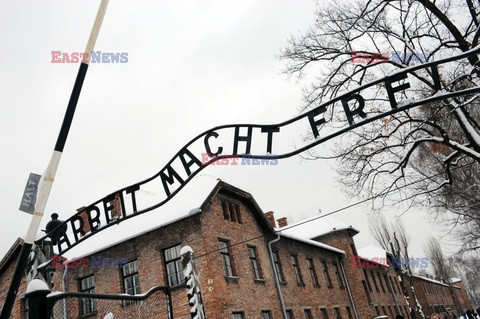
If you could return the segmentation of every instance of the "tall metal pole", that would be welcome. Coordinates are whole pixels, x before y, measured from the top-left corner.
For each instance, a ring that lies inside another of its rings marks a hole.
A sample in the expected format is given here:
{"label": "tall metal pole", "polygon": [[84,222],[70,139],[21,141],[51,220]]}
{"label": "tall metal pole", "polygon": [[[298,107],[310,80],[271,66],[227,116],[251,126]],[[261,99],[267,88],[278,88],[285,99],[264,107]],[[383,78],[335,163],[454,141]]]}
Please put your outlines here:
{"label": "tall metal pole", "polygon": [[99,7],[96,17],[84,54],[84,58],[81,62],[60,131],[55,146],[52,156],[44,173],[38,191],[37,200],[35,204],[35,209],[21,250],[3,308],[0,317],[0,319],[9,319],[13,307],[20,283],[24,273],[30,252],[34,243],[36,235],[40,225],[60,160],[67,138],[82,87],[90,61],[92,52],[108,5],[108,0],[102,0]]}

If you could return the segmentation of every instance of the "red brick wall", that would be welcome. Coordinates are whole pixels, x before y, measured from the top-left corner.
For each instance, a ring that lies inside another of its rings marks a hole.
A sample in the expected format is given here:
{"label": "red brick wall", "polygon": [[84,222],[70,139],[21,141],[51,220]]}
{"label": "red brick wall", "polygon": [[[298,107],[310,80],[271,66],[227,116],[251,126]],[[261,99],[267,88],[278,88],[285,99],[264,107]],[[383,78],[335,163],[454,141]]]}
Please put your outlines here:
{"label": "red brick wall", "polygon": [[[17,258],[15,258],[9,264],[6,269],[0,277],[0,309],[3,309],[3,306],[8,290],[10,286],[15,267],[16,266]],[[23,319],[24,317],[23,312],[24,314],[24,296],[26,289],[26,279],[27,278],[23,277],[17,294],[17,297],[15,301],[14,306],[11,313],[11,319]]]}

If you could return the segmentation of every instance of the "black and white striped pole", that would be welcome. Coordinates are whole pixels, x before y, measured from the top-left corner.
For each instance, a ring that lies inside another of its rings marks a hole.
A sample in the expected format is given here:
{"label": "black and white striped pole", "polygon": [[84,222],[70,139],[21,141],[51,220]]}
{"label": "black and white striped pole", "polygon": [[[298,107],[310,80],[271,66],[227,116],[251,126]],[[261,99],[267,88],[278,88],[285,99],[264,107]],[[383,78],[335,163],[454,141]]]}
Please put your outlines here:
{"label": "black and white striped pole", "polygon": [[85,51],[84,58],[81,62],[64,118],[55,146],[53,153],[39,185],[36,203],[31,222],[26,235],[16,266],[3,308],[0,317],[0,319],[8,319],[11,313],[21,280],[25,270],[28,258],[36,237],[44,212],[55,176],[67,138],[82,87],[90,61],[92,52],[108,5],[108,0],[101,0],[101,1],[89,39]]}

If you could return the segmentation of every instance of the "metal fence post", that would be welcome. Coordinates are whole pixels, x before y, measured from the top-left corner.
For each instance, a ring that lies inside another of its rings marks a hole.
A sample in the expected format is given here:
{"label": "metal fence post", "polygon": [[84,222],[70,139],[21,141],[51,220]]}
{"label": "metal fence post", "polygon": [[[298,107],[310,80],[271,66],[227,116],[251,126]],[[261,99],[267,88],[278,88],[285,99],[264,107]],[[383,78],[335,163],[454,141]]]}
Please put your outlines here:
{"label": "metal fence post", "polygon": [[32,292],[25,294],[25,298],[28,303],[28,319],[48,319],[49,315],[48,309],[47,296],[50,292],[50,290],[37,290]]}

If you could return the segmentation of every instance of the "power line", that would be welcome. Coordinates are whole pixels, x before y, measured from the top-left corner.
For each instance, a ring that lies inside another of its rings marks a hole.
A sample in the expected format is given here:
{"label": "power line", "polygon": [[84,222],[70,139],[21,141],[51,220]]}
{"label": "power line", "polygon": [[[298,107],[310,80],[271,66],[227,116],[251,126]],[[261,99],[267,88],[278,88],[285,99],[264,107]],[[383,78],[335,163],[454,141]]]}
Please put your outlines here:
{"label": "power line", "polygon": [[[289,229],[314,221],[318,219],[332,215],[353,207],[366,202],[388,194],[395,191],[432,178],[445,174],[445,172],[440,173],[429,176],[423,178],[403,185],[395,188],[387,190],[376,195],[368,197],[367,198],[354,203],[335,210],[331,212],[294,224],[275,231],[272,233],[264,234],[229,245],[229,247],[233,247],[251,241],[264,237],[271,234],[275,234],[283,231]],[[214,253],[218,252],[222,249],[219,248],[194,257],[194,259],[198,259]],[[467,167],[474,164],[473,162],[452,169],[452,171]]]}

